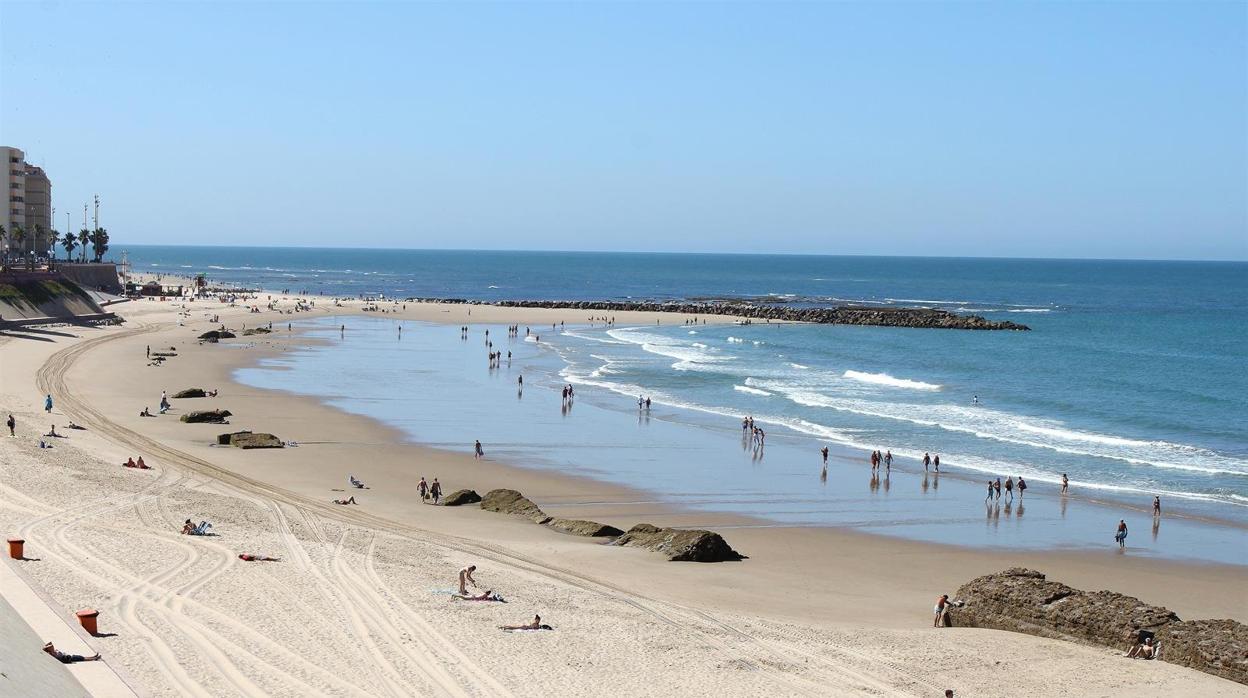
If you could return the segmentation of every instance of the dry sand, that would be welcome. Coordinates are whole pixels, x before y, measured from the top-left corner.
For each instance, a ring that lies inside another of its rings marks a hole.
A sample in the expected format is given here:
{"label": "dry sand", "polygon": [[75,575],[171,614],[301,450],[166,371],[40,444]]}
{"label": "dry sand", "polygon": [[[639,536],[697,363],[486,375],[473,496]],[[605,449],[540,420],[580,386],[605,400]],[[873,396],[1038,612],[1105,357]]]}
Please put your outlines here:
{"label": "dry sand", "polygon": [[[730,526],[746,520],[666,509],[620,487],[522,469],[409,444],[386,426],[283,393],[260,391],[230,382],[232,368],[302,341],[297,332],[255,337],[255,349],[235,350],[192,342],[214,312],[230,327],[299,321],[307,315],[252,314],[214,302],[192,302],[180,328],[174,303],[145,301],[114,307],[130,321],[122,327],[49,329],[0,337],[0,407],[18,416],[20,439],[0,438],[0,527],[26,537],[34,561],[21,567],[63,609],[99,607],[102,631],[117,634],[91,642],[151,695],[859,695],[937,695],[952,687],[961,695],[1246,695],[1245,687],[1166,663],[1127,660],[1114,651],[996,631],[929,628],[933,599],[976,575],[1022,564],[1079,587],[1114,589],[1171,607],[1185,618],[1248,616],[1245,568],[1149,561],[1114,555],[980,552],[824,529],[724,528],[728,541],[751,558],[731,564],[669,563],[646,551],[609,547],[478,509],[424,506],[412,494],[415,476],[440,476],[447,489],[513,487],[550,512],[629,526],[642,520],[662,525]],[[455,324],[585,322],[587,312],[411,304],[399,317]],[[207,445],[222,426],[180,424],[177,412],[215,407],[234,411],[233,428],[252,428],[302,442],[299,448],[247,452]],[[479,582],[508,598],[506,605],[455,601],[439,591],[453,587],[457,568],[477,563]],[[195,386],[221,389],[216,399],[174,400],[176,414],[140,419],[140,407],[156,407],[161,391]],[[354,508],[333,505],[349,471],[370,485]],[[34,436],[54,421],[61,432],[71,419],[87,427],[41,451]],[[218,536],[191,539],[176,533],[183,519],[210,519]],[[528,621],[536,612],[556,630],[505,634],[495,626]],[[178,355],[159,368],[145,365],[144,346],[177,347]],[[139,454],[155,469],[133,472],[116,464]],[[282,562],[242,562],[239,552],[274,555]],[[620,321],[654,323],[656,315],[616,313]],[[57,403],[50,418],[41,411],[45,386]],[[333,314],[360,312],[355,302]],[[331,312],[319,298],[317,316]]]}

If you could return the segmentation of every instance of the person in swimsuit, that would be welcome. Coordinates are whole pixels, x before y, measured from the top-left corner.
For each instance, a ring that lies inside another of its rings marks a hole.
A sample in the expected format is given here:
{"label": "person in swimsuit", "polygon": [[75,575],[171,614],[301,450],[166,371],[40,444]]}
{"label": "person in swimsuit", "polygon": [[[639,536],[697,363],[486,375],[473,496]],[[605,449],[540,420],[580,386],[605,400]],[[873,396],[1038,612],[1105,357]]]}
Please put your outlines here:
{"label": "person in swimsuit", "polygon": [[354,496],[352,496],[346,500],[340,499],[334,499],[333,502],[334,504],[343,505],[348,505],[359,504],[355,501]]}
{"label": "person in swimsuit", "polygon": [[238,555],[238,558],[245,561],[281,561],[277,558],[243,553]]}
{"label": "person in swimsuit", "polygon": [[1115,536],[1115,541],[1119,543],[1120,548],[1125,548],[1125,540],[1128,534],[1128,530],[1124,520],[1120,520]]}
{"label": "person in swimsuit", "polygon": [[9,414],[7,419],[6,424],[10,432],[10,437],[15,437],[15,431],[16,421],[13,415]]}
{"label": "person in swimsuit", "polygon": [[98,653],[92,656],[74,655],[62,652],[56,649],[52,642],[48,642],[43,647],[43,651],[52,656],[59,661],[66,664],[87,661],[100,661],[102,656]]}
{"label": "person in swimsuit", "polygon": [[428,494],[428,484],[422,475],[418,484],[418,492],[423,502],[427,498]]}
{"label": "person in swimsuit", "polygon": [[442,488],[437,478],[435,477],[430,487],[430,495],[434,504],[438,504],[442,493]]}
{"label": "person in swimsuit", "polygon": [[1161,508],[1159,496],[1155,496],[1153,503],[1153,515],[1155,518],[1160,517],[1161,513]]}
{"label": "person in swimsuit", "polygon": [[829,453],[829,449],[826,446],[821,449],[821,453],[823,465],[825,470],[827,465]]}
{"label": "person in swimsuit", "polygon": [[985,501],[992,500],[994,493],[994,482],[990,479],[987,483],[987,495]]}
{"label": "person in swimsuit", "polygon": [[1005,489],[1010,501],[1013,501],[1014,482],[1012,477],[1007,477],[1007,480],[1005,484]]}
{"label": "person in swimsuit", "polygon": [[938,473],[940,469],[940,456],[936,455],[933,460],[933,465],[934,471]]}
{"label": "person in swimsuit", "polygon": [[1062,482],[1061,486],[1060,493],[1066,494],[1068,490],[1068,479],[1067,474],[1063,473],[1062,478]]}
{"label": "person in swimsuit", "polygon": [[483,448],[480,441],[476,439],[474,447],[474,458],[478,459],[483,458],[484,455]]}
{"label": "person in swimsuit", "polygon": [[925,470],[928,470],[931,463],[931,459],[929,454],[925,452],[925,455],[923,459],[923,463]]}
{"label": "person in swimsuit", "polygon": [[498,626],[504,630],[535,630],[542,629],[541,616],[536,614],[533,621],[527,624],[521,625],[510,625]]}
{"label": "person in swimsuit", "polygon": [[1020,476],[1017,485],[1018,495],[1021,502],[1027,486],[1024,479]]}
{"label": "person in swimsuit", "polygon": [[467,596],[466,584],[470,582],[475,589],[477,585],[471,574],[476,571],[476,565],[470,565],[458,571],[458,591],[461,596]]}

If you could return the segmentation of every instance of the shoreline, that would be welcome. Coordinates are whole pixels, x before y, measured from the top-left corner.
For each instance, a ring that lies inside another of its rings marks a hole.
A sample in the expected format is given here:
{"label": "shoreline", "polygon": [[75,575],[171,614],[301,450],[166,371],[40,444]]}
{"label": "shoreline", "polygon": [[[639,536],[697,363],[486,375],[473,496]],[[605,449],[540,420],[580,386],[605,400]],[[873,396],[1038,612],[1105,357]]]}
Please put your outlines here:
{"label": "shoreline", "polygon": [[[216,402],[236,412],[233,426],[276,433],[280,438],[307,441],[279,425],[290,422],[335,426],[332,433],[344,437],[324,446],[349,459],[349,446],[367,446],[384,465],[377,477],[413,485],[418,474],[405,472],[402,462],[423,461],[438,463],[443,472],[464,473],[453,480],[443,477],[447,494],[462,486],[484,491],[500,487],[518,489],[553,516],[594,519],[626,530],[636,523],[692,528],[732,527],[725,537],[732,546],[753,559],[757,551],[771,547],[779,531],[790,537],[798,532],[811,557],[842,547],[959,559],[978,574],[996,571],[1003,554],[1012,562],[1047,571],[1069,568],[1075,575],[1063,580],[1079,588],[1112,588],[1173,609],[1190,617],[1213,617],[1204,610],[1222,609],[1212,615],[1245,619],[1246,606],[1233,596],[1211,606],[1193,605],[1191,600],[1149,593],[1149,584],[1138,583],[1157,571],[1183,576],[1196,569],[1248,580],[1248,567],[1200,560],[1173,560],[1117,555],[1116,549],[984,551],[953,544],[937,544],[837,527],[786,526],[749,516],[687,510],[656,500],[642,491],[582,476],[535,469],[492,460],[475,461],[466,450],[459,452],[413,442],[403,431],[372,419],[340,410],[317,399],[287,391],[276,393],[235,382],[233,371],[291,347],[275,329],[274,334],[236,339],[255,343],[257,350],[226,349],[196,359],[209,387],[230,386]],[[502,324],[550,322],[562,317],[548,308],[516,312],[494,307],[491,313],[473,313],[470,324]],[[469,320],[468,314],[443,318],[444,308],[418,306],[407,313],[395,314],[395,319],[416,320],[455,325]],[[315,308],[316,317],[377,314],[360,310],[354,302],[345,307]],[[368,483],[368,468],[348,465],[339,478],[327,478],[329,487],[318,490],[328,495],[349,470]],[[401,518],[408,514],[400,496],[386,503],[386,515]],[[278,316],[260,313],[277,327],[279,323],[308,317],[308,313]],[[224,466],[247,468],[249,458],[231,453]],[[276,420],[270,416],[259,423],[243,422],[266,412],[299,416]],[[945,583],[955,588],[967,579],[949,578]],[[237,320],[249,325],[255,314],[245,314]],[[213,434],[225,430],[207,424],[202,428]],[[807,611],[796,608],[791,617],[802,618]],[[649,325],[650,315],[631,318]],[[176,425],[163,431],[173,436],[181,425]],[[1112,585],[1097,579],[1111,573]],[[305,341],[295,327],[295,343]],[[286,451],[308,452],[310,445]],[[271,349],[262,349],[264,341],[275,343]],[[357,440],[347,439],[345,435],[365,435]],[[783,585],[781,573],[773,582]],[[760,594],[768,587],[754,585]],[[170,386],[171,392],[188,386]],[[196,348],[222,349],[221,345]],[[233,396],[247,396],[243,403]],[[889,574],[882,567],[876,575]],[[874,616],[864,612],[863,620]],[[310,487],[305,494],[318,492]]]}
{"label": "shoreline", "polygon": [[[40,383],[56,392],[58,428],[69,416],[88,427],[47,452],[4,439],[8,486],[26,493],[0,505],[0,515],[28,539],[28,549],[48,560],[28,567],[58,605],[74,609],[87,600],[103,609],[102,624],[121,633],[90,643],[137,678],[156,695],[182,694],[194,687],[256,695],[278,690],[359,695],[385,693],[387,682],[424,693],[459,684],[485,694],[547,695],[581,693],[608,680],[622,693],[645,695],[861,694],[926,695],[945,687],[991,695],[1059,690],[1130,696],[1143,688],[1231,696],[1243,687],[1178,666],[1127,661],[1115,650],[977,628],[929,630],[931,599],[979,575],[1023,564],[1081,589],[1108,588],[1169,606],[1183,617],[1242,617],[1246,571],[1238,566],[1180,563],[1098,553],[977,551],[836,529],[730,527],[738,521],[724,515],[676,511],[616,486],[405,443],[399,430],[310,398],[244,386],[231,380],[235,367],[292,346],[281,336],[255,337],[255,350],[196,344],[194,337],[213,326],[199,316],[219,312],[226,324],[306,318],[194,303],[179,327],[175,304],[143,301],[122,306],[130,322],[119,328],[75,328],[35,340],[0,336],[6,362],[0,394],[28,434],[46,419],[31,397]],[[626,528],[638,522],[725,529],[727,542],[750,558],[738,563],[672,563],[649,551],[607,546],[474,507],[428,507],[415,502],[410,487],[419,474],[442,474],[446,490],[516,488],[553,515],[589,518]],[[430,585],[450,586],[455,567],[471,562],[514,602],[498,608],[467,608],[426,592]],[[218,399],[174,400],[175,410],[225,408],[235,413],[229,428],[136,416],[143,405],[188,386],[222,389]],[[208,445],[217,432],[247,428],[274,433],[303,445],[274,451],[245,451]],[[556,626],[556,643],[486,631],[535,610]],[[176,535],[176,525],[186,516],[213,519],[221,537],[198,542]],[[1012,666],[1009,688],[981,686],[984,656]],[[349,472],[368,483],[359,507],[333,506]],[[49,495],[76,514],[33,519],[21,508]],[[237,550],[278,553],[284,562],[255,567],[229,560]],[[178,355],[158,368],[144,365],[147,347],[176,346]],[[155,471],[133,472],[111,464],[144,453]],[[547,311],[536,315],[505,314],[493,322],[552,321]],[[275,601],[297,618],[271,619]],[[97,510],[82,503],[103,496],[111,508]],[[290,648],[270,657],[244,647]],[[357,677],[354,692],[329,673]],[[188,667],[189,677],[174,673],[169,657]],[[436,319],[455,325],[460,319],[425,309]],[[130,554],[137,539],[145,548],[140,560]],[[82,479],[82,493],[60,493]],[[404,646],[403,633],[415,633],[415,646]],[[137,621],[125,611],[137,600]]]}

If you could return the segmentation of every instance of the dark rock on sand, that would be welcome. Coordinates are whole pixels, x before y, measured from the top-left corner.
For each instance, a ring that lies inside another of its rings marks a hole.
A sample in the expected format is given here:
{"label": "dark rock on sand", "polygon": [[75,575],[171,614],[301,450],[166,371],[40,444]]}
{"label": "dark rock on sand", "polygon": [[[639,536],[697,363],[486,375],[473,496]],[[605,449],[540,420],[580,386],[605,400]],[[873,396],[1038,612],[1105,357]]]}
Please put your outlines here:
{"label": "dark rock on sand", "polygon": [[251,328],[244,330],[242,334],[245,336],[250,336],[258,334],[266,334],[271,333],[270,329],[262,327],[256,328]]}
{"label": "dark rock on sand", "polygon": [[227,418],[233,414],[227,410],[206,410],[204,411],[193,411],[181,416],[180,421],[188,423],[227,423]]}
{"label": "dark rock on sand", "polygon": [[1002,572],[979,577],[962,586],[955,596],[966,604],[955,612],[958,625],[1001,629],[1111,647],[1125,651],[1135,643],[1141,630],[1154,633],[1161,648],[1161,660],[1186,666],[1242,683],[1248,683],[1248,626],[1231,620],[1182,621],[1175,613],[1163,607],[1150,605],[1136,598],[1108,591],[1087,592],[1047,580],[1044,574],[1030,569],[1012,568]]}
{"label": "dark rock on sand", "polygon": [[467,504],[481,502],[482,500],[481,496],[473,490],[469,489],[462,489],[454,492],[444,498],[442,502],[443,506],[459,506]]}
{"label": "dark rock on sand", "polygon": [[1167,625],[1158,634],[1162,660],[1186,666],[1243,684],[1248,684],[1248,625],[1231,620],[1186,620]]}
{"label": "dark rock on sand", "polygon": [[485,510],[521,516],[528,518],[539,524],[546,523],[550,518],[537,505],[517,491],[509,489],[497,489],[487,492],[481,502],[481,508]]}
{"label": "dark rock on sand", "polygon": [[744,557],[731,548],[719,534],[709,531],[662,528],[647,524],[638,524],[614,542],[614,544],[636,546],[662,553],[673,561],[719,562],[740,560]]}
{"label": "dark rock on sand", "polygon": [[235,334],[227,330],[211,330],[200,335],[199,339],[204,340],[215,341],[221,339],[225,339],[236,338]]}
{"label": "dark rock on sand", "polygon": [[202,398],[206,397],[206,391],[200,388],[190,388],[177,392],[171,396],[176,399],[187,398]]}
{"label": "dark rock on sand", "polygon": [[570,534],[589,537],[616,537],[624,534],[624,531],[609,525],[586,520],[552,518],[545,524],[550,527]]}
{"label": "dark rock on sand", "polygon": [[238,432],[240,433],[230,434],[229,445],[243,449],[276,448],[283,448],[286,444],[273,434],[266,433]]}

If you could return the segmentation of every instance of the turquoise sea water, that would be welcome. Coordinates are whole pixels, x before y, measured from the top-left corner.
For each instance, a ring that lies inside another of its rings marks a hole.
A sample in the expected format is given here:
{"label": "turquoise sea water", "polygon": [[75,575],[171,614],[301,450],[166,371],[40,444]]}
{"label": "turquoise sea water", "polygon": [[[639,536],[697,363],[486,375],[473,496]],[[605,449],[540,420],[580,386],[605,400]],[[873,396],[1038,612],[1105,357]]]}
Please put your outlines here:
{"label": "turquoise sea water", "polygon": [[1084,491],[1145,503],[1155,494],[1202,514],[1244,520],[1248,507],[1248,263],[1224,263],[779,256],[156,247],[127,247],[134,269],[173,273],[204,272],[221,281],[338,295],[435,296],[492,300],[510,298],[582,299],[746,297],[809,305],[849,302],[946,308],[1029,323],[1032,332],[980,332],[827,326],[579,328],[543,338],[562,361],[557,380],[633,399],[640,392],[670,406],[731,421],[748,414],[793,433],[855,449],[888,448],[905,457],[938,452],[945,467],[973,477],[1020,474],[1036,484],[1056,482],[1064,472]]}

